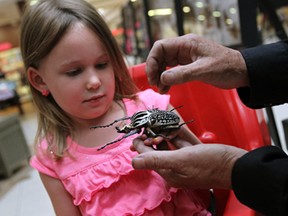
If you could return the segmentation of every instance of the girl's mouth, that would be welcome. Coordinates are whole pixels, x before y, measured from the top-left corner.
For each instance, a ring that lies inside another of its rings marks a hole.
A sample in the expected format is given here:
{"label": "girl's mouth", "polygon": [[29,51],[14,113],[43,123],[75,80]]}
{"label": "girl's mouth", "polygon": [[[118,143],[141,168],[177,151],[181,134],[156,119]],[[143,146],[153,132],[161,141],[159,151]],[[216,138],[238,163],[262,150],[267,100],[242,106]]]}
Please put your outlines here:
{"label": "girl's mouth", "polygon": [[105,96],[101,95],[97,95],[99,96],[94,96],[86,100],[84,100],[84,104],[86,102],[91,102],[89,103],[93,102],[91,103],[96,102],[98,101]]}

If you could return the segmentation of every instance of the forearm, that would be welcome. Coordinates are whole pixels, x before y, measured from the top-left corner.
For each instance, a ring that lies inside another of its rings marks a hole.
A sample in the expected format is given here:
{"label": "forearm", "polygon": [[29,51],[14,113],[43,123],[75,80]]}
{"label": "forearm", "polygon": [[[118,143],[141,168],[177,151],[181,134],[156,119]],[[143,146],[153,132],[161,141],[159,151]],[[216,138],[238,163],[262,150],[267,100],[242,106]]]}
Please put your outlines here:
{"label": "forearm", "polygon": [[238,199],[244,204],[266,215],[288,215],[288,193],[287,189],[288,179],[288,156],[279,148],[272,146],[267,146],[250,152],[241,157],[235,164],[232,173],[232,187]]}
{"label": "forearm", "polygon": [[246,63],[250,83],[250,87],[239,88],[238,91],[240,97],[244,104],[252,108],[259,108],[272,105],[276,105],[288,102],[288,84],[287,86],[288,78],[288,41],[284,42],[280,42],[272,44],[265,45],[253,48],[242,50],[241,53]]}

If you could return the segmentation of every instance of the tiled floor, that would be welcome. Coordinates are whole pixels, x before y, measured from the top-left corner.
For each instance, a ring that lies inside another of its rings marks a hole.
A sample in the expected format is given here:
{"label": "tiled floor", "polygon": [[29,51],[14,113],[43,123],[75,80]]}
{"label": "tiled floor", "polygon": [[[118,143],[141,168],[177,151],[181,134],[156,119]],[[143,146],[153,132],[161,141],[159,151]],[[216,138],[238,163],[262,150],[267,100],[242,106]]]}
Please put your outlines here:
{"label": "tiled floor", "polygon": [[[0,216],[53,216],[54,214],[53,209],[48,196],[40,180],[37,172],[28,166],[25,166],[17,172],[11,177],[7,179],[0,178]],[[23,130],[28,144],[32,147],[33,139],[36,132],[37,122],[34,110],[32,105],[28,103],[24,105],[25,115],[21,117],[21,122]],[[281,120],[288,117],[288,105],[283,105],[274,108],[275,117],[278,127],[281,128]],[[19,111],[15,108],[4,111],[0,111],[0,115],[4,115],[8,113],[13,112],[17,113]],[[279,132],[282,142],[284,142],[284,135],[282,130],[280,129]]]}

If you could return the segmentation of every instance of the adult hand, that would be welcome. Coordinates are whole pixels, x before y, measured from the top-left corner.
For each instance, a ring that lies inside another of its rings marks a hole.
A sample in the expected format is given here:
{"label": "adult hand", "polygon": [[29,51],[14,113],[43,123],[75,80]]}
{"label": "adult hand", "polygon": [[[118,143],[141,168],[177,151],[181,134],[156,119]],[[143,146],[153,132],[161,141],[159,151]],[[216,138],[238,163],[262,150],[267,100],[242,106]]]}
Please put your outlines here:
{"label": "adult hand", "polygon": [[192,145],[188,142],[177,137],[169,141],[180,148],[176,150],[162,151],[155,151],[152,147],[145,145],[143,140],[139,138],[134,139],[133,146],[140,154],[133,159],[132,164],[135,169],[151,169],[157,172],[171,185],[175,187],[202,189],[216,188],[221,189],[231,189],[231,175],[232,169],[236,160],[246,153],[246,151],[235,147],[221,144],[202,144]]}
{"label": "adult hand", "polygon": [[[250,85],[249,84],[246,65],[240,52],[226,47],[193,34],[188,34],[180,37],[160,40],[155,42],[147,58],[146,65],[146,71],[150,85],[157,85],[161,93],[165,93],[169,90],[169,86],[195,80],[201,81],[224,89],[236,88]],[[168,67],[174,67],[167,70],[165,69]]]}

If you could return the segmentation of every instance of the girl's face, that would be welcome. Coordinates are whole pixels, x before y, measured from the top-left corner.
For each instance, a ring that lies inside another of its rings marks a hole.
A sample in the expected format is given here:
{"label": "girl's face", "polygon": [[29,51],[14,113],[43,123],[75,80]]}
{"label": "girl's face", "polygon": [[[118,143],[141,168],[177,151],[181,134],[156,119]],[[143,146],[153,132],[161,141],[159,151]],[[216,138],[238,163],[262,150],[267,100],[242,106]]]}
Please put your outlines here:
{"label": "girl's face", "polygon": [[107,112],[113,101],[115,89],[115,84],[114,73],[110,59],[106,50],[93,31],[81,23],[77,23],[71,27],[61,40],[53,49],[47,57],[43,59],[38,70],[32,68],[28,69],[28,77],[33,86],[40,91],[44,89],[48,89],[59,106],[73,119],[92,119],[100,116]]}

